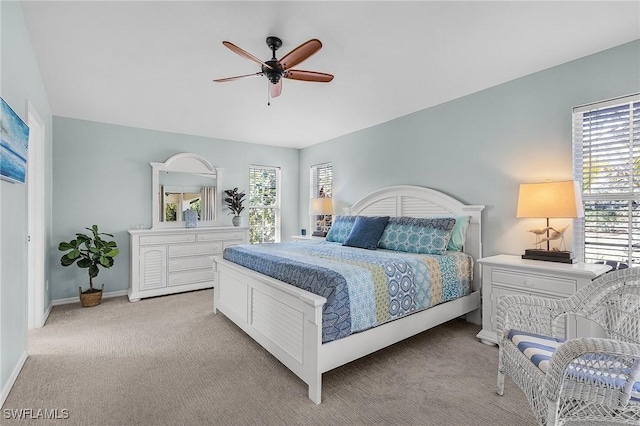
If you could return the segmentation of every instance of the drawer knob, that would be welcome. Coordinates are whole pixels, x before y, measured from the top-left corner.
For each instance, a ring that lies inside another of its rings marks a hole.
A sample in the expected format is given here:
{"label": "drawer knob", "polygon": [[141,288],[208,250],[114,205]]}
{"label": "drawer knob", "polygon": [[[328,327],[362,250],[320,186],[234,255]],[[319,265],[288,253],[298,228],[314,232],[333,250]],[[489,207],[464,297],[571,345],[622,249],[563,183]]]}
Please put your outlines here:
{"label": "drawer knob", "polygon": [[524,285],[528,287],[529,287],[533,286],[533,282],[531,280],[527,279],[524,281]]}

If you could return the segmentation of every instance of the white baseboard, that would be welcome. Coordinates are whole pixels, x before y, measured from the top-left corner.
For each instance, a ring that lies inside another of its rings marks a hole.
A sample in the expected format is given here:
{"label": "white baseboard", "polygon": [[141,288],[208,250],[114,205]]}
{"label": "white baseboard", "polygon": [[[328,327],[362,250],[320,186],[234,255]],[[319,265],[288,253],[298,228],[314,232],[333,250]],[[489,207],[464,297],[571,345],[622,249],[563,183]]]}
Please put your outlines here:
{"label": "white baseboard", "polygon": [[42,325],[46,324],[46,322],[51,312],[53,306],[53,302],[50,302],[48,307],[45,311],[43,317]]}
{"label": "white baseboard", "polygon": [[3,405],[11,390],[19,374],[27,359],[28,355],[26,351],[24,351],[18,362],[13,370],[1,392],[0,397],[0,407]]}
{"label": "white baseboard", "polygon": [[[79,303],[79,297],[70,297],[72,298],[57,299],[52,301],[51,305],[54,306],[73,303]],[[123,290],[121,291],[107,292],[103,293],[102,298],[110,298],[123,296],[127,296],[127,290]]]}

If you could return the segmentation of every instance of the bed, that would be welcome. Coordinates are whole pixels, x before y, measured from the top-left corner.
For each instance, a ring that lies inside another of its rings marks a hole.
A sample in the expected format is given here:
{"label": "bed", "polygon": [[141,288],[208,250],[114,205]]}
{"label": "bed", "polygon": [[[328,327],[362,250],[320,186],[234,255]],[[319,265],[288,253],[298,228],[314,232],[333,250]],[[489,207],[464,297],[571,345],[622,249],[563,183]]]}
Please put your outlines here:
{"label": "bed", "polygon": [[[322,374],[328,371],[457,317],[465,316],[468,321],[480,324],[480,275],[476,259],[481,258],[481,213],[484,207],[479,205],[465,205],[451,196],[429,188],[413,186],[392,186],[371,193],[354,204],[347,213],[351,216],[389,216],[398,219],[402,218],[469,217],[461,253],[447,254],[455,263],[464,264],[465,256],[471,258],[472,271],[462,293],[452,297],[443,297],[427,309],[412,310],[378,319],[377,324],[362,324],[344,333],[328,333],[327,330],[344,329],[333,325],[327,327],[327,309],[332,309],[330,291],[324,297],[285,282],[286,274],[277,279],[219,256],[214,258],[216,274],[213,305],[214,313],[221,312],[273,355],[307,384],[309,398],[318,405],[321,401]],[[308,243],[282,243],[278,250],[293,250],[292,261],[311,252],[321,251],[326,259],[338,252],[341,257],[346,251],[341,244],[312,242]],[[266,248],[239,247],[234,251],[225,252],[225,256],[236,261]],[[369,250],[353,249],[384,262],[388,262],[386,250]],[[251,263],[263,263],[263,270],[269,269],[269,260],[256,261],[249,257],[244,262],[252,267]],[[405,261],[421,256],[405,254]]]}

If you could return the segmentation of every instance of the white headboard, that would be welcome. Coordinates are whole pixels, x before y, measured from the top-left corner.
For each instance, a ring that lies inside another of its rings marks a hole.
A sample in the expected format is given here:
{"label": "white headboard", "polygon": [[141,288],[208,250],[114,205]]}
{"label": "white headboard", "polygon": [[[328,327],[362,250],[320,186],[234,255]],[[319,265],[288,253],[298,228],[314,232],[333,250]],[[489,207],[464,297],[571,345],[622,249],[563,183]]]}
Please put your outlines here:
{"label": "white headboard", "polygon": [[[396,217],[400,216],[417,217],[450,216],[470,216],[470,223],[466,234],[464,252],[469,254],[473,257],[474,261],[482,257],[481,222],[481,215],[484,205],[466,205],[448,195],[430,188],[406,185],[387,187],[373,192],[357,201],[349,210],[349,215],[380,216],[389,216]],[[474,280],[473,289],[477,291],[480,287],[480,274],[478,262],[474,262]]]}

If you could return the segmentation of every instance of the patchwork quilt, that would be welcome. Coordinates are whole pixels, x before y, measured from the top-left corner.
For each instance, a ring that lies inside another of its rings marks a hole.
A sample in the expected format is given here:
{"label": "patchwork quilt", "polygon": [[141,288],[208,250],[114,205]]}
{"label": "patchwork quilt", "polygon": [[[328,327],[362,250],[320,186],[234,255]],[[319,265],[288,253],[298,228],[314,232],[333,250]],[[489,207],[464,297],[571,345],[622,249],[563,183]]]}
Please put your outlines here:
{"label": "patchwork quilt", "polygon": [[473,259],[469,255],[459,252],[447,252],[442,255],[413,254],[389,250],[368,250],[344,246],[334,242],[288,242],[284,243],[231,246],[225,249],[222,258],[326,298],[327,302],[323,307],[323,343],[339,339],[349,335],[466,295],[470,294],[473,275]]}

